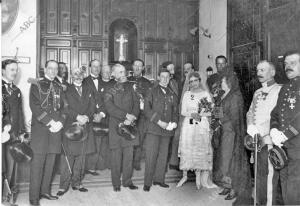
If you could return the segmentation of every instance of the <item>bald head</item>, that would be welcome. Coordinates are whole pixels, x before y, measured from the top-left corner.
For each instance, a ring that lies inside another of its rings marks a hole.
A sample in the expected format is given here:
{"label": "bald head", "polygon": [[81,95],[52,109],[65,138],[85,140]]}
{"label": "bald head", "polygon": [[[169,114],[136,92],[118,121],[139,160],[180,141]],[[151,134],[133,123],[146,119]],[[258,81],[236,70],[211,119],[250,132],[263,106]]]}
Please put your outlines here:
{"label": "bald head", "polygon": [[111,72],[111,67],[108,65],[104,65],[101,70],[101,76],[104,81],[108,81],[110,80]]}
{"label": "bald head", "polygon": [[257,66],[257,74],[258,80],[262,83],[266,82],[270,80],[274,79],[275,73],[276,73],[275,66],[270,62],[266,60],[262,60],[264,61],[260,61]]}
{"label": "bald head", "polygon": [[112,74],[115,78],[116,81],[121,82],[125,82],[127,80],[126,75],[126,70],[124,66],[120,64],[115,64],[112,68]]}

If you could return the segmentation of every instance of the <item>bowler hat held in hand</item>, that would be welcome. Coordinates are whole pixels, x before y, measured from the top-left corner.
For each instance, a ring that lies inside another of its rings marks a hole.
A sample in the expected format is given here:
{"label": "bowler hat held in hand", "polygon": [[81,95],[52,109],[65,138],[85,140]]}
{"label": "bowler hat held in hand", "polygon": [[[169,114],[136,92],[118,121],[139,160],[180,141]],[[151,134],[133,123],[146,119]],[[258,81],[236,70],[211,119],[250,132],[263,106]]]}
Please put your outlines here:
{"label": "bowler hat held in hand", "polygon": [[86,138],[87,140],[88,132],[86,126],[87,125],[81,125],[77,122],[74,122],[64,133],[67,138],[72,141],[79,141],[77,142],[84,141]]}

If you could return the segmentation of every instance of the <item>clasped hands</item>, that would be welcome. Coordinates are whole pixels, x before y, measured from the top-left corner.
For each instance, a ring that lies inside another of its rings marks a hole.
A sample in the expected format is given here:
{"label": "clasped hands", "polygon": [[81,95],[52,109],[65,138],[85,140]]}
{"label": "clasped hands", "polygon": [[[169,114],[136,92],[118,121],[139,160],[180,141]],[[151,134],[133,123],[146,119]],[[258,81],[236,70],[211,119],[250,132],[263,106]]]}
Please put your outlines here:
{"label": "clasped hands", "polygon": [[55,133],[59,131],[63,128],[63,125],[60,121],[56,121],[52,120],[46,125],[51,127],[49,128],[50,132]]}
{"label": "clasped hands", "polygon": [[130,114],[126,114],[126,118],[124,122],[125,125],[130,125],[137,119],[134,115]]}
{"label": "clasped hands", "polygon": [[169,123],[159,120],[157,124],[163,129],[170,131],[171,131],[176,128],[177,128],[177,123],[173,122],[169,122]]}
{"label": "clasped hands", "polygon": [[88,116],[86,115],[78,115],[76,118],[76,119],[79,124],[79,125],[83,125],[87,123],[89,120]]}
{"label": "clasped hands", "polygon": [[102,112],[101,112],[94,114],[93,118],[94,117],[93,121],[98,123],[101,122],[102,118],[105,118],[106,115]]}

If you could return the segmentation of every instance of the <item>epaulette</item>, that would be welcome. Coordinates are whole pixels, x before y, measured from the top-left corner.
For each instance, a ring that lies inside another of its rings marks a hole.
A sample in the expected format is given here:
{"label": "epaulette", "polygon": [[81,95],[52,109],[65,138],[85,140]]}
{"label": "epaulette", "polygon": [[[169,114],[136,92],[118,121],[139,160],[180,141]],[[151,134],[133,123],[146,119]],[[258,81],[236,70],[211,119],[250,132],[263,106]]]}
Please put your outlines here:
{"label": "epaulette", "polygon": [[28,78],[27,82],[31,84],[33,84],[38,85],[39,81],[43,79],[44,78],[30,78],[32,77]]}

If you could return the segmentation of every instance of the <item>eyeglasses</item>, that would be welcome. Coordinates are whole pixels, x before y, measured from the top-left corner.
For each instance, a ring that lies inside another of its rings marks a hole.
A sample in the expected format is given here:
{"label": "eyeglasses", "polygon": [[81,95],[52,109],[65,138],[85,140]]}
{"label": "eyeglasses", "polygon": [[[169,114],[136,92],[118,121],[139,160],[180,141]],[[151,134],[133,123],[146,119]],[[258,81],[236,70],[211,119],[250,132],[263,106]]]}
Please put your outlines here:
{"label": "eyeglasses", "polygon": [[199,81],[199,79],[193,79],[195,80],[190,80],[189,82],[191,85],[191,83]]}

